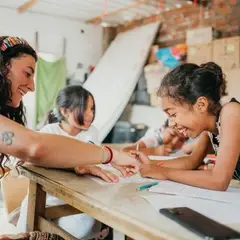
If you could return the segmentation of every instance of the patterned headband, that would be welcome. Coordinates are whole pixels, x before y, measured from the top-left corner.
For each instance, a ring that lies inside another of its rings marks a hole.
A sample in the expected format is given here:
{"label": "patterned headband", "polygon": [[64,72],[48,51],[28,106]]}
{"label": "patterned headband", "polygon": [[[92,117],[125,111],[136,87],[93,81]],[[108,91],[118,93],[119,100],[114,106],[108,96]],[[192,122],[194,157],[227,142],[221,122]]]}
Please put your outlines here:
{"label": "patterned headband", "polygon": [[27,41],[22,38],[18,37],[8,37],[4,39],[2,45],[1,44],[0,50],[3,52],[9,48],[17,45],[29,45]]}

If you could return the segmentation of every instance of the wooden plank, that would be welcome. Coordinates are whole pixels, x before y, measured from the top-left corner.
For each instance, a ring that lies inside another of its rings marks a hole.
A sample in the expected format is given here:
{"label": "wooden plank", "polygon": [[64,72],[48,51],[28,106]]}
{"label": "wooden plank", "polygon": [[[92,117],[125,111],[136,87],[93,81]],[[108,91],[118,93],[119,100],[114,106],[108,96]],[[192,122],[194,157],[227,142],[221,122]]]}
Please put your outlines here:
{"label": "wooden plank", "polygon": [[17,11],[20,13],[22,13],[26,11],[38,2],[40,0],[30,0],[26,2],[21,5],[17,8]]}
{"label": "wooden plank", "polygon": [[38,230],[38,217],[40,216],[44,216],[45,211],[46,197],[46,192],[45,192],[42,190],[40,185],[33,181],[30,181],[29,185],[28,204],[27,224],[27,231],[34,231]]}
{"label": "wooden plank", "polygon": [[[128,5],[125,7],[109,12],[108,12],[103,16],[105,17],[115,15],[121,12],[126,11],[132,8],[137,8],[151,1],[152,0],[139,0],[134,3],[129,5]],[[98,16],[93,18],[92,18],[86,21],[86,23],[96,23],[101,21],[102,16]]]}
{"label": "wooden plank", "polygon": [[67,204],[62,205],[50,207],[47,207],[45,210],[45,216],[46,218],[55,219],[62,217],[78,214],[82,213],[82,212],[75,208]]}
{"label": "wooden plank", "polygon": [[48,232],[59,235],[60,236],[64,239],[67,240],[76,240],[78,239],[74,237],[65,231],[63,230],[54,223],[50,221],[48,221],[42,217],[38,217],[38,227],[40,231],[44,232]]}

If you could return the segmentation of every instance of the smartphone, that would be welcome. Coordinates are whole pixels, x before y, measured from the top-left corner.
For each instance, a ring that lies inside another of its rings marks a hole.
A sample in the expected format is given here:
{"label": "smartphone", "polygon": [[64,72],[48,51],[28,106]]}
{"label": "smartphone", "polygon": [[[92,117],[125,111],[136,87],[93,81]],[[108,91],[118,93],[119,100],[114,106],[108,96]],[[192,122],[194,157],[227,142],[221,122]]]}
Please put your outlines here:
{"label": "smartphone", "polygon": [[160,213],[170,218],[189,230],[197,234],[205,239],[212,240],[235,239],[240,239],[240,233],[232,229],[213,220],[189,208],[185,207],[181,207],[177,208],[169,208],[159,209]]}

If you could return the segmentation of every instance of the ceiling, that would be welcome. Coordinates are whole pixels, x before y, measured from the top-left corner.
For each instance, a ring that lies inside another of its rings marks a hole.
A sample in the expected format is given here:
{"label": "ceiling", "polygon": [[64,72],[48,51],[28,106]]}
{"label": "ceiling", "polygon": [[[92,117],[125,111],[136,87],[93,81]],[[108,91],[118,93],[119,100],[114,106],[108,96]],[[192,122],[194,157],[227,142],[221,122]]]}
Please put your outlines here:
{"label": "ceiling", "polygon": [[20,13],[18,14],[23,14],[26,12],[32,12],[41,14],[78,20],[88,22],[86,23],[100,24],[103,26],[114,26],[127,23],[140,18],[146,17],[176,8],[180,8],[187,4],[192,4],[192,1],[182,0],[113,0],[0,0],[0,7],[14,9]]}

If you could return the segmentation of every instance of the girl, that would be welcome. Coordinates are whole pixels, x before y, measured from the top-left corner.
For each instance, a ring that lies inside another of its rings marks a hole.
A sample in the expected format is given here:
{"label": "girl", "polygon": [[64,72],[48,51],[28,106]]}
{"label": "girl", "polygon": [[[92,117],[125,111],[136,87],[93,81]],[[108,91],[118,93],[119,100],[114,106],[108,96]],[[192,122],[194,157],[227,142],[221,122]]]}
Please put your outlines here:
{"label": "girl", "polygon": [[[99,144],[98,137],[98,131],[92,124],[95,117],[95,103],[93,95],[88,91],[80,86],[68,86],[60,91],[56,100],[56,108],[48,114],[48,122],[49,124],[42,128],[41,132],[51,134],[56,134],[95,144]],[[56,223],[62,228],[74,236],[79,239],[83,238],[88,239],[100,235],[101,223],[95,220],[87,214],[79,214],[74,216],[64,217],[53,221]],[[86,166],[82,166],[76,167],[72,170],[81,175],[84,174],[89,174],[97,176],[108,182],[118,182],[118,177],[110,172],[108,172],[95,165],[88,165]],[[20,217],[18,223],[18,229],[25,232],[25,228],[27,219],[26,211],[27,207],[27,196],[21,206]],[[64,204],[64,202],[55,197],[48,195],[47,198],[47,204],[48,206]],[[107,233],[106,228],[104,233]],[[75,228],[73,226],[77,224]]]}
{"label": "girl", "polygon": [[[56,102],[56,108],[49,113],[47,122],[49,123],[41,129],[41,132],[60,135],[73,138],[82,141],[90,143],[99,145],[98,135],[98,131],[92,124],[95,117],[95,103],[93,95],[87,90],[80,86],[68,86],[60,91],[57,97]],[[110,172],[104,170],[94,165],[86,165],[88,166],[75,167],[73,170],[78,174],[86,174],[88,173],[100,177],[107,182],[118,182],[118,177]]]}
{"label": "girl", "polygon": [[[226,94],[226,83],[221,68],[214,63],[208,63],[200,66],[193,64],[184,64],[177,67],[165,76],[158,91],[158,95],[162,97],[162,107],[174,124],[175,128],[187,137],[194,138],[201,135],[197,145],[191,155],[164,162],[160,167],[153,164],[143,164],[140,171],[142,176],[174,181],[198,187],[223,191],[227,189],[232,177],[239,179],[240,173],[240,162],[239,158],[240,152],[240,105],[234,98],[222,107],[220,103],[220,98]],[[213,169],[204,171],[196,170],[201,164],[208,150],[211,145],[217,155],[215,167]],[[138,157],[146,162],[147,159],[145,155],[137,152]]]}

